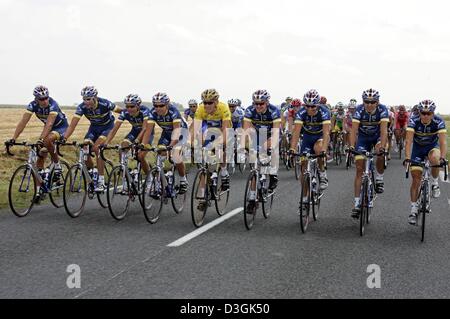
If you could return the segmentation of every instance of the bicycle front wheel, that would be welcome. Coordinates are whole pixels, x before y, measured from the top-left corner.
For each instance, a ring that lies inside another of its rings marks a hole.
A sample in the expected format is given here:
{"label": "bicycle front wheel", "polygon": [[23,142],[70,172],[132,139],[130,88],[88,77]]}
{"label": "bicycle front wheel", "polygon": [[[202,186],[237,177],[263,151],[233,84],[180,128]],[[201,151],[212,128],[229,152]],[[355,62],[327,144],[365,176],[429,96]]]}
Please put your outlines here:
{"label": "bicycle front wheel", "polygon": [[161,175],[159,171],[155,170],[150,173],[150,175],[146,178],[146,182],[144,183],[143,196],[143,207],[144,215],[147,221],[151,224],[155,224],[159,219],[162,210],[163,202],[163,195]]}
{"label": "bicycle front wheel", "polygon": [[66,162],[61,162],[61,171],[59,172],[53,169],[50,175],[50,187],[49,196],[50,200],[54,207],[59,208],[64,206],[63,193],[64,184],[65,178],[69,170],[69,166]]}
{"label": "bicycle front wheel", "polygon": [[8,192],[9,205],[13,213],[18,217],[25,217],[31,210],[34,204],[36,196],[36,178],[31,168],[27,165],[22,165],[16,169],[10,181]]}
{"label": "bicycle front wheel", "polygon": [[[257,182],[256,173],[251,172],[247,180],[244,199],[244,223],[247,230],[250,230],[253,226],[257,210],[259,204],[257,196],[256,183]],[[251,187],[252,183],[254,186],[254,198],[251,198]],[[254,201],[253,207],[249,207],[250,201]]]}
{"label": "bicycle front wheel", "polygon": [[219,177],[217,182],[217,186],[215,189],[215,205],[217,214],[220,216],[224,215],[229,200],[230,190],[231,189],[225,190],[224,190],[221,182],[221,178]]}
{"label": "bicycle front wheel", "polygon": [[361,193],[361,201],[360,205],[361,209],[360,218],[360,236],[364,236],[365,231],[365,227],[367,220],[368,216],[369,202],[369,182],[367,178],[366,177],[363,181]]}
{"label": "bicycle front wheel", "polygon": [[301,188],[301,195],[299,208],[300,222],[301,229],[302,233],[305,233],[308,227],[309,221],[310,209],[311,197],[311,193],[309,189],[310,185],[310,177],[306,174],[305,173],[303,180],[303,182]]}
{"label": "bicycle front wheel", "polygon": [[82,169],[79,165],[73,165],[69,170],[66,176],[64,181],[63,194],[64,206],[66,211],[69,216],[73,218],[77,218],[83,211],[85,205],[88,192],[87,191],[87,186],[86,177]]}
{"label": "bicycle front wheel", "polygon": [[208,206],[209,197],[208,194],[208,188],[206,185],[207,179],[207,175],[205,171],[199,170],[195,178],[191,195],[191,215],[194,226],[198,228],[203,225],[204,220]]}
{"label": "bicycle front wheel", "polygon": [[172,206],[176,214],[181,214],[183,211],[186,202],[187,196],[187,191],[183,194],[179,194],[180,186],[180,179],[178,175],[177,174],[173,174],[174,180],[174,195],[171,199]]}
{"label": "bicycle front wheel", "polygon": [[425,182],[422,187],[420,199],[419,213],[421,213],[421,242],[424,242],[425,234],[425,227],[426,215],[429,209],[429,194],[430,190],[429,188],[429,184]]}
{"label": "bicycle front wheel", "polygon": [[110,177],[108,181],[106,190],[108,207],[111,215],[114,219],[119,221],[124,219],[127,213],[131,199],[132,195],[132,191],[130,181],[128,176],[124,170],[122,166],[116,166],[112,171]]}
{"label": "bicycle front wheel", "polygon": [[[101,193],[97,193],[98,202],[102,208],[108,208],[107,192],[105,189],[105,191]],[[104,179],[105,185],[108,185],[109,179],[109,175],[112,171],[113,168],[111,163],[107,162],[105,162],[105,169],[104,174],[105,181]]]}

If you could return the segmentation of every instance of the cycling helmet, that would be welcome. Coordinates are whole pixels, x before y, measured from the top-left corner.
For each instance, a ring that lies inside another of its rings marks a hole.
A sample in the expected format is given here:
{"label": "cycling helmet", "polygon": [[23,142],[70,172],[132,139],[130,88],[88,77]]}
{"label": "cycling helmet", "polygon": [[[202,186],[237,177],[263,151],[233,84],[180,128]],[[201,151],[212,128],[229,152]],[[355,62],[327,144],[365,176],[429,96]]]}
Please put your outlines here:
{"label": "cycling helmet", "polygon": [[215,101],[219,99],[219,93],[214,89],[208,89],[204,91],[201,96],[202,101],[209,102]]}
{"label": "cycling helmet", "polygon": [[357,100],[355,99],[351,99],[349,104],[348,107],[348,108],[352,108],[350,109],[356,108],[357,104]]}
{"label": "cycling helmet", "polygon": [[33,94],[37,99],[46,98],[50,97],[49,96],[49,92],[48,88],[42,85],[39,85],[34,89]]}
{"label": "cycling helmet", "polygon": [[238,99],[230,99],[228,102],[229,105],[235,106],[239,106],[240,104]]}
{"label": "cycling helmet", "polygon": [[404,105],[400,105],[398,108],[399,111],[405,112],[406,111],[406,107]]}
{"label": "cycling helmet", "polygon": [[436,107],[435,103],[431,100],[424,100],[418,104],[418,108],[419,112],[424,112],[422,111],[429,112],[434,112],[436,108]]}
{"label": "cycling helmet", "polygon": [[196,100],[194,99],[192,99],[188,101],[188,105],[190,106],[193,105],[197,106],[198,104]]}
{"label": "cycling helmet", "polygon": [[342,102],[338,102],[336,106],[336,108],[339,112],[340,109],[341,111],[344,110],[344,104]]}
{"label": "cycling helmet", "polygon": [[321,98],[318,92],[314,89],[312,89],[305,94],[303,98],[303,102],[307,105],[315,105],[321,103]]}
{"label": "cycling helmet", "polygon": [[323,105],[327,104],[327,98],[324,96],[323,95],[320,99],[320,104],[324,104]]}
{"label": "cycling helmet", "polygon": [[236,105],[241,106],[242,104],[242,103],[240,99],[236,99],[238,104]]}
{"label": "cycling helmet", "polygon": [[362,97],[363,101],[376,101],[378,102],[380,97],[379,92],[371,88],[363,92]]}
{"label": "cycling helmet", "polygon": [[286,97],[285,101],[288,102],[289,101],[293,101],[293,98],[288,96],[289,97]]}
{"label": "cycling helmet", "polygon": [[258,91],[254,92],[252,98],[254,103],[255,102],[268,102],[270,99],[270,94],[265,90],[256,90]]}
{"label": "cycling helmet", "polygon": [[291,106],[294,107],[301,107],[302,105],[302,103],[300,99],[295,99],[291,102]]}
{"label": "cycling helmet", "polygon": [[84,98],[90,98],[97,97],[98,93],[97,89],[93,86],[86,86],[88,87],[84,87],[81,92],[81,96]]}
{"label": "cycling helmet", "polygon": [[166,104],[170,103],[170,99],[166,93],[160,93],[162,92],[155,94],[152,99],[152,104]]}
{"label": "cycling helmet", "polygon": [[129,105],[140,106],[142,102],[141,98],[136,94],[129,94],[129,95],[125,97],[124,102],[125,105]]}

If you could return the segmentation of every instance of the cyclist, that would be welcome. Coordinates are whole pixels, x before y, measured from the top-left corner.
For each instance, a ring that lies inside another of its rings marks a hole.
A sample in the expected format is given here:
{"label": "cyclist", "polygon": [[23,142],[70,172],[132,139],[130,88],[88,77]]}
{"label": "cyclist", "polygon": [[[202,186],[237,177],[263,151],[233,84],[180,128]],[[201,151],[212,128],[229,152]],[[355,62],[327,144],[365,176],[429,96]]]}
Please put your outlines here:
{"label": "cyclist", "polygon": [[293,98],[291,97],[286,97],[285,102],[282,103],[280,107],[280,113],[282,114],[290,107],[291,103],[293,100]]}
{"label": "cyclist", "polygon": [[194,99],[192,99],[188,101],[188,109],[185,110],[183,115],[185,120],[188,121],[190,117],[193,121],[194,120],[196,109],[197,111],[198,105],[198,104],[196,100]]}
{"label": "cyclist", "polygon": [[[295,125],[291,142],[291,147],[290,152],[292,153],[297,151],[297,146],[301,132],[303,134],[303,138],[301,142],[301,154],[307,153],[319,155],[322,154],[326,154],[330,139],[331,114],[327,107],[321,103],[321,98],[319,94],[316,90],[312,89],[305,94],[303,99],[304,107],[296,115]],[[323,192],[328,186],[328,180],[325,168],[325,162],[326,158],[319,158],[319,172],[320,188]],[[306,164],[304,160],[302,160],[302,173],[306,167]]]}
{"label": "cyclist", "polygon": [[[79,122],[80,118],[84,115],[89,120],[91,124],[87,133],[85,136],[85,142],[93,145],[92,151],[97,155],[98,180],[94,191],[100,193],[105,191],[104,168],[105,164],[99,153],[99,148],[105,141],[109,133],[113,129],[115,118],[111,112],[120,113],[121,109],[113,103],[106,99],[98,97],[98,92],[96,88],[92,86],[88,86],[82,89],[81,94],[83,98],[83,102],[78,106],[72,119],[69,127],[65,133],[63,140],[66,140],[70,138]],[[86,164],[89,169],[94,169],[94,164],[92,159],[89,155]]]}
{"label": "cyclist", "polygon": [[228,102],[229,109],[231,113],[232,125],[233,129],[235,129],[242,128],[243,121],[245,113],[245,112],[241,107],[241,101],[238,99],[230,99]]}
{"label": "cyclist", "polygon": [[[195,136],[195,141],[204,141],[202,145],[205,147],[211,144],[217,145],[219,144],[223,144],[223,149],[226,149],[227,133],[227,129],[231,128],[231,113],[227,104],[219,101],[219,93],[214,89],[206,89],[201,96],[202,102],[199,106],[195,115],[194,124],[190,128],[190,134]],[[227,191],[230,186],[230,176],[227,169],[227,164],[225,160],[221,164],[221,176],[222,190]],[[204,197],[205,191],[205,181],[200,182],[201,187],[198,193],[200,197]],[[205,205],[207,204],[206,201],[200,201],[198,207],[199,210],[203,210]],[[209,130],[212,134],[208,134]],[[205,138],[202,137],[204,133]]]}
{"label": "cyclist", "polygon": [[348,109],[345,116],[344,123],[344,133],[345,145],[349,147],[349,137],[351,133],[352,129],[352,125],[353,117],[355,113],[357,104],[357,102],[355,99],[351,99],[349,105],[348,104]]}
{"label": "cyclist", "polygon": [[[372,89],[368,89],[362,93],[363,104],[357,107],[353,120],[353,128],[350,137],[350,144],[352,149],[356,146],[356,151],[361,152],[365,151],[370,152],[374,147],[378,154],[384,153],[387,142],[388,134],[389,112],[386,106],[379,103],[380,96],[378,91]],[[358,219],[361,210],[359,197],[361,186],[361,181],[364,169],[364,156],[355,156],[356,166],[356,173],[354,185],[355,197],[355,201],[351,216]],[[377,159],[376,164],[376,168],[377,172],[375,186],[377,193],[384,193],[384,158],[381,154]]]}
{"label": "cyclist", "polygon": [[[8,141],[9,143],[13,144],[23,131],[34,113],[44,124],[44,126],[37,143],[46,148],[50,155],[55,166],[55,176],[59,179],[61,172],[61,167],[57,153],[55,152],[54,143],[57,140],[61,138],[67,129],[68,123],[66,116],[61,110],[57,102],[49,96],[49,89],[41,85],[35,88],[33,92],[35,99],[27,107],[27,109],[18,125],[17,126],[13,138]],[[44,150],[42,150],[41,155],[38,159],[36,165],[39,170],[43,170],[44,168],[45,159],[48,153]],[[40,193],[39,191],[40,183],[36,193],[38,197]]]}
{"label": "cyclist", "polygon": [[[152,99],[153,109],[150,110],[150,114],[148,122],[148,128],[144,134],[143,141],[145,148],[150,149],[151,147],[150,141],[156,124],[161,127],[162,131],[161,136],[158,142],[158,146],[173,147],[183,145],[187,142],[187,132],[188,128],[187,123],[178,110],[176,106],[171,103],[169,96],[165,93],[158,92],[160,93],[155,94]],[[179,194],[183,194],[187,192],[188,188],[188,182],[186,176],[186,169],[183,161],[180,161],[175,164],[180,177],[180,185]],[[163,156],[168,155],[164,151]],[[181,158],[181,152],[177,153]]]}
{"label": "cyclist", "polygon": [[411,110],[410,114],[410,118],[414,117],[418,117],[420,114],[419,115],[419,110],[418,105],[414,105]]}
{"label": "cyclist", "polygon": [[291,132],[293,131],[294,123],[296,114],[299,112],[301,107],[302,107],[302,103],[300,99],[293,99],[290,106],[281,116],[281,127],[287,129],[289,135],[292,136]]}
{"label": "cyclist", "polygon": [[336,106],[336,110],[332,113],[331,126],[332,130],[331,135],[331,141],[334,147],[337,141],[337,137],[339,133],[343,131],[344,129],[345,112],[344,105],[342,102],[338,102]]}
{"label": "cyclist", "polygon": [[[278,143],[279,139],[280,126],[281,122],[280,112],[276,106],[270,104],[270,94],[265,90],[256,90],[252,96],[253,104],[246,109],[243,128],[245,132],[252,128],[256,130],[256,145],[257,149],[268,150],[270,149]],[[278,168],[276,164],[270,168],[269,176],[270,177],[268,190],[271,192],[275,190],[278,184]],[[250,192],[249,211],[253,211],[256,197],[256,189],[251,191]],[[267,140],[262,134],[263,130],[267,132]],[[261,143],[265,140],[264,144]]]}
{"label": "cyclist", "polygon": [[[419,165],[427,156],[432,166],[444,163],[447,152],[447,143],[446,145],[447,132],[445,122],[442,118],[434,114],[436,107],[435,103],[430,100],[424,100],[418,104],[419,117],[414,117],[409,120],[406,137],[405,158],[404,165],[411,161],[411,167],[412,183],[410,192],[411,198],[411,212],[407,221],[412,225],[416,225],[417,222],[419,189],[423,170]],[[432,197],[437,199],[440,195],[440,190],[438,181],[439,173],[439,168],[432,168]]]}
{"label": "cyclist", "polygon": [[391,158],[392,142],[394,134],[395,126],[395,116],[396,110],[395,112],[395,107],[391,106],[389,109],[389,115],[388,134],[388,143],[386,147],[388,154],[388,160],[392,159]]}
{"label": "cyclist", "polygon": [[[126,108],[122,110],[118,118],[115,123],[114,127],[108,135],[104,144],[105,147],[110,143],[125,120],[127,121],[132,125],[132,129],[125,138],[120,147],[127,147],[134,143],[142,143],[145,130],[147,129],[148,123],[150,116],[150,110],[147,106],[141,105],[142,101],[140,97],[136,94],[131,94],[125,97],[124,102]],[[150,172],[149,164],[145,161],[146,152],[139,152],[138,158],[146,175]]]}
{"label": "cyclist", "polygon": [[395,114],[395,128],[394,132],[396,141],[396,146],[395,144],[396,152],[398,152],[399,151],[397,146],[401,137],[404,141],[405,140],[406,134],[406,130],[408,123],[409,119],[409,115],[404,105],[399,105],[398,110]]}

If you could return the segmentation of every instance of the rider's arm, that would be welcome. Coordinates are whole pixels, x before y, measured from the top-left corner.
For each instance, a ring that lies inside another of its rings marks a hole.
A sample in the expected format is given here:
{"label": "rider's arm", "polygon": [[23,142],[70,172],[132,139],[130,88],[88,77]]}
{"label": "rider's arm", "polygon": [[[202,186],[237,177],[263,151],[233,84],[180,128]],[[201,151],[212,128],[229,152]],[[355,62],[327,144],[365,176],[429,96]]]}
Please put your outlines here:
{"label": "rider's arm", "polygon": [[144,135],[145,135],[145,132],[148,128],[148,122],[146,119],[143,123],[142,129],[141,130],[136,139],[140,142],[138,143],[142,143]]}
{"label": "rider's arm", "polygon": [[222,130],[223,146],[226,147],[227,135],[227,129],[232,127],[232,124],[230,119],[226,119],[228,120],[223,120],[222,125]]}
{"label": "rider's arm", "polygon": [[107,146],[110,143],[115,136],[117,132],[121,126],[123,122],[124,121],[117,120],[115,123],[113,128],[108,135],[106,140],[105,143]]}
{"label": "rider's arm", "polygon": [[441,125],[445,128],[443,128],[438,131],[439,137],[439,143],[441,154],[441,158],[446,158],[447,152],[447,131],[444,125],[444,124]]}
{"label": "rider's arm", "polygon": [[383,149],[387,147],[386,146],[388,141],[388,126],[389,122],[382,119],[380,125],[380,126],[381,144]]}
{"label": "rider's arm", "polygon": [[80,119],[80,117],[76,115],[72,118],[72,119],[70,124],[64,135],[64,139],[68,140],[73,133],[76,127],[77,126]]}
{"label": "rider's arm", "polygon": [[413,140],[415,132],[413,128],[408,127],[407,130],[405,142],[405,158],[407,159],[411,159],[412,148]]}
{"label": "rider's arm", "polygon": [[300,134],[303,124],[303,122],[299,121],[295,121],[294,130],[293,128],[293,133],[291,141],[290,149],[296,151],[300,136]]}
{"label": "rider's arm", "polygon": [[355,147],[356,142],[356,138],[359,128],[360,122],[357,120],[353,120],[352,126],[352,130],[350,132],[350,145],[351,147]]}
{"label": "rider's arm", "polygon": [[181,123],[179,122],[174,122],[173,125],[173,129],[174,129],[172,133],[171,140],[169,147],[172,147],[176,145],[179,141],[180,136],[181,132]]}
{"label": "rider's arm", "polygon": [[329,122],[324,122],[323,127],[323,147],[322,152],[327,152],[329,143],[330,141],[330,134],[331,126]]}
{"label": "rider's arm", "polygon": [[156,122],[152,120],[148,120],[146,123],[146,127],[142,142],[142,143],[147,144],[151,143],[150,142],[151,135],[154,129]]}
{"label": "rider's arm", "polygon": [[17,125],[13,138],[15,140],[18,138],[25,128],[30,119],[31,119],[32,113],[27,111],[28,112],[24,113],[22,118],[18,125]]}
{"label": "rider's arm", "polygon": [[40,137],[41,140],[45,139],[51,131],[52,128],[58,114],[59,113],[52,113],[54,112],[50,113],[48,117],[45,125]]}

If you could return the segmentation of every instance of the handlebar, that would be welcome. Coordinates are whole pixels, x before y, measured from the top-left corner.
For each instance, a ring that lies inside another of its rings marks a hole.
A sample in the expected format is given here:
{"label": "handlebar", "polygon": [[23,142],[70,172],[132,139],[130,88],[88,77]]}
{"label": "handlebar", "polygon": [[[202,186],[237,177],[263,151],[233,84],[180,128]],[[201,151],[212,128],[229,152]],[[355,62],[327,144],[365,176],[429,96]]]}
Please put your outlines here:
{"label": "handlebar", "polygon": [[[431,165],[428,167],[433,168],[444,168],[444,180],[447,181],[448,179],[448,160],[444,160],[444,161],[437,165]],[[406,168],[406,178],[409,178],[409,173],[411,166],[411,162],[408,162]],[[414,163],[414,166],[425,167],[425,162],[420,162],[422,163]]]}
{"label": "handlebar", "polygon": [[12,146],[23,146],[27,147],[36,148],[40,146],[39,144],[34,143],[22,142],[18,143],[18,142],[11,143],[8,141],[4,143],[6,147],[6,151],[9,156],[14,156],[14,155],[10,150]]}
{"label": "handlebar", "polygon": [[65,156],[62,153],[61,155],[60,148],[62,146],[76,146],[76,142],[75,141],[71,143],[63,142],[59,141],[55,141],[56,148],[56,152],[58,156],[63,157]]}
{"label": "handlebar", "polygon": [[326,154],[322,154],[324,153],[318,155],[314,154],[304,153],[290,153],[290,155],[300,157],[305,157],[309,159],[326,158]]}

